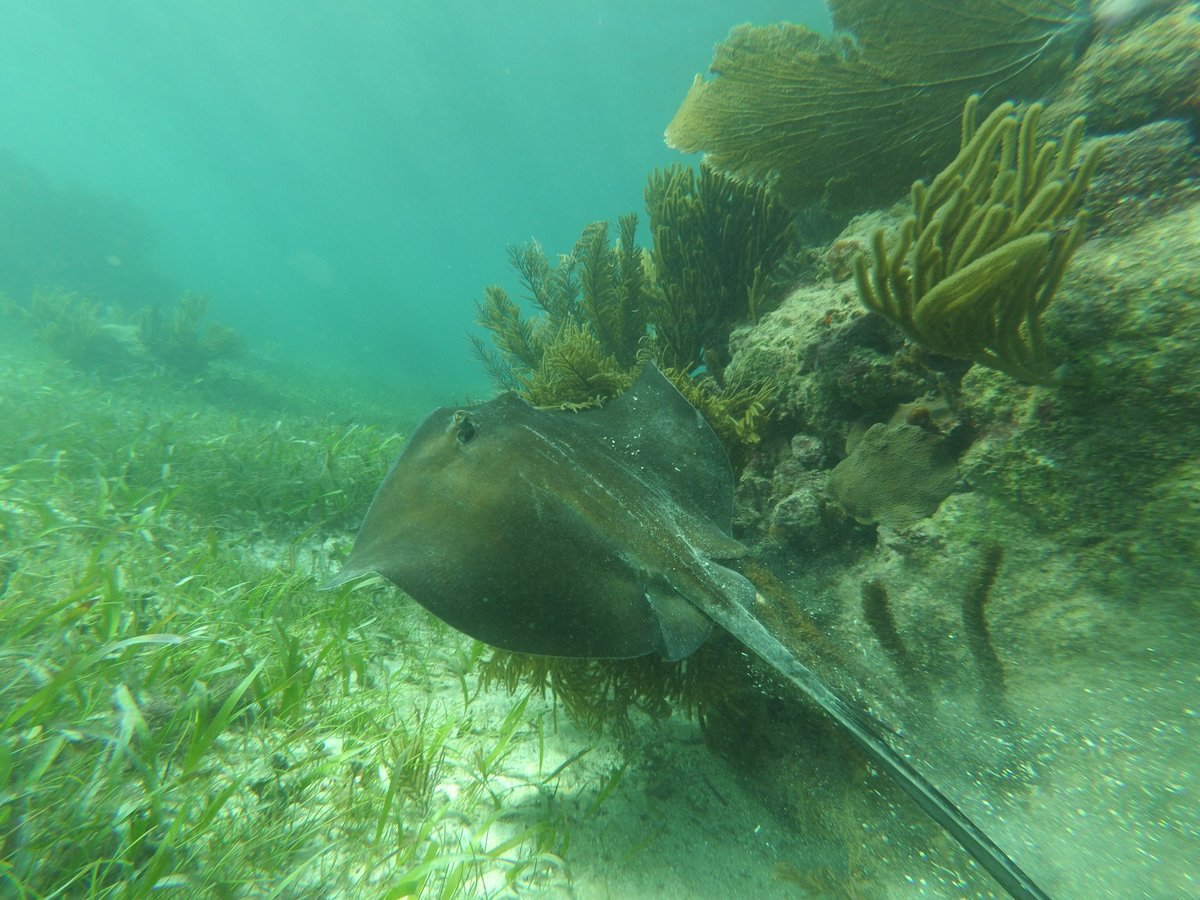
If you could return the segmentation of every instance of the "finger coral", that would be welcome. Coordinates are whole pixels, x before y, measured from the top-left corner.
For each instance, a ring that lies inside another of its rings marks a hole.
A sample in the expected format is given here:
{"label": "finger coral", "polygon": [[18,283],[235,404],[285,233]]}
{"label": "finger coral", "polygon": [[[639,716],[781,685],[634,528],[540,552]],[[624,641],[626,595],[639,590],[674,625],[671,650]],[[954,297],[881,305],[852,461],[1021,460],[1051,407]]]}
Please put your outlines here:
{"label": "finger coral", "polygon": [[1074,214],[1098,162],[1101,148],[1097,143],[1075,165],[1084,126],[1082,117],[1072,122],[1061,141],[1038,144],[1036,131],[1043,107],[1035,103],[1020,113],[1012,103],[1004,103],[976,128],[978,96],[971,96],[964,112],[960,154],[927,187],[921,180],[912,184],[912,211],[890,242],[881,229],[874,232],[872,261],[859,255],[854,266],[858,291],[865,305],[894,323],[914,341],[939,354],[972,361],[1006,373],[1025,383],[1047,383],[1054,367],[1045,348],[1041,320],[1082,237],[1087,219]]}

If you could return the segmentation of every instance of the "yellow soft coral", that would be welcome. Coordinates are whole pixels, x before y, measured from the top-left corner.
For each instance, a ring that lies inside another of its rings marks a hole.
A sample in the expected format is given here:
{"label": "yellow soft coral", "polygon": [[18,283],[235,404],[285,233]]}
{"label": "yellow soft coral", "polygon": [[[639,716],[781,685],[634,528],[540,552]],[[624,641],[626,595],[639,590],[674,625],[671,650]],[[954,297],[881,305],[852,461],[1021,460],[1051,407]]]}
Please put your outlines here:
{"label": "yellow soft coral", "polygon": [[914,341],[940,354],[970,360],[1031,383],[1047,383],[1053,368],[1042,336],[1041,317],[1056,292],[1068,262],[1082,240],[1086,219],[1081,213],[1071,220],[1099,160],[1100,145],[1093,146],[1076,168],[1075,163],[1084,127],[1083,118],[1074,120],[1060,142],[1037,143],[1036,131],[1043,107],[1034,103],[1021,114],[1012,103],[1002,104],[976,129],[977,96],[971,97],[964,112],[961,149],[956,159],[927,186],[920,180],[912,185],[912,211],[890,243],[880,228],[873,236],[873,260],[860,255],[855,264],[856,286],[865,305],[897,325]]}

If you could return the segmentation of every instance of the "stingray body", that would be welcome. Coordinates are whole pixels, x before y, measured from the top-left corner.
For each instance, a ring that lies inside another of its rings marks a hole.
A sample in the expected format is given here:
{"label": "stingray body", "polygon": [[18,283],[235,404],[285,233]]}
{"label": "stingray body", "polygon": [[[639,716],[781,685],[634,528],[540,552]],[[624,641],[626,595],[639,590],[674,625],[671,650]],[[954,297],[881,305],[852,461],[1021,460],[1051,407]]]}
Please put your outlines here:
{"label": "stingray body", "polygon": [[746,552],[731,534],[734,478],[720,442],[699,412],[650,364],[630,390],[601,409],[581,412],[536,409],[510,393],[476,407],[436,409],[414,432],[374,498],[350,557],[330,587],[366,574],[381,574],[450,625],[488,644],[518,652],[570,657],[625,658],[657,653],[670,660],[686,657],[708,638],[715,623],[730,632],[822,706],[898,783],[1015,897],[1045,896],[1019,867],[879,736],[869,719],[845,702],[794,656],[752,613],[757,591],[744,576],[722,564]]}

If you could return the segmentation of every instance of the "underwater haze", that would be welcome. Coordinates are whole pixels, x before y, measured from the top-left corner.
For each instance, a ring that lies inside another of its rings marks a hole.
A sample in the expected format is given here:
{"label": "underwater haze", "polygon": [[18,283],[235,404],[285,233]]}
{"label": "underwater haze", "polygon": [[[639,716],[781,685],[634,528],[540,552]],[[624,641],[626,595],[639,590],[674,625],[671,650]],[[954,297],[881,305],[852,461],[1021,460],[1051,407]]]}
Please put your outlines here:
{"label": "underwater haze", "polygon": [[0,0],[0,896],[114,898],[796,898],[1200,898],[1200,0],[707,0]]}
{"label": "underwater haze", "polygon": [[[642,190],[647,172],[681,157],[663,146],[662,131],[695,73],[734,23],[788,18],[824,28],[829,20],[822,3],[761,0],[739,4],[620,0],[598,3],[545,0],[357,0],[168,2],[50,0],[36,3],[5,2],[0,40],[0,145],[53,182],[75,182],[144,211],[154,265],[177,289],[207,294],[213,315],[242,332],[254,348],[313,365],[351,365],[378,379],[424,380],[432,401],[484,388],[465,339],[484,285],[509,279],[504,248],[536,237],[551,253],[567,252],[585,223],[643,209]],[[76,237],[109,266],[130,265],[117,241]]]}

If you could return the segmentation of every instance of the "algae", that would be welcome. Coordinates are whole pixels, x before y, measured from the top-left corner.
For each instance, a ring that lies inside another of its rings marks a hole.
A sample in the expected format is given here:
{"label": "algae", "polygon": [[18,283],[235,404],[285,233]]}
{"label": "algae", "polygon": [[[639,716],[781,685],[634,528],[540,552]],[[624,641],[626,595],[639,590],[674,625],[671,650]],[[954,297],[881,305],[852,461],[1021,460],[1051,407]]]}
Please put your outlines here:
{"label": "algae", "polygon": [[107,309],[98,301],[61,288],[40,288],[34,291],[27,307],[0,296],[0,311],[30,325],[38,338],[68,362],[80,369],[122,375],[155,368],[191,379],[205,373],[214,362],[238,358],[246,353],[246,342],[234,329],[219,322],[205,322],[209,301],[199,294],[186,294],[166,310],[158,305],[143,308],[137,321],[131,322],[117,309]]}
{"label": "algae", "polygon": [[642,252],[635,244],[636,215],[621,218],[617,243],[609,244],[607,222],[595,222],[586,227],[571,252],[552,264],[537,242],[508,248],[509,261],[526,291],[525,299],[541,312],[537,317],[525,317],[519,305],[498,285],[489,286],[477,306],[477,323],[489,333],[494,349],[473,335],[473,350],[499,388],[518,390],[535,405],[591,405],[615,396],[631,383],[638,350],[646,339],[646,313],[651,301],[642,276]]}
{"label": "algae", "polygon": [[237,358],[246,352],[245,340],[230,327],[218,322],[204,322],[208,309],[208,299],[199,294],[189,293],[184,295],[168,311],[154,305],[143,310],[138,332],[142,346],[157,363],[184,376],[193,377],[203,373],[214,361]]}
{"label": "algae", "polygon": [[761,189],[744,187],[706,170],[698,174],[677,166],[653,173],[646,188],[653,247],[648,251],[636,246],[637,217],[631,214],[620,219],[617,241],[610,243],[608,222],[588,224],[571,251],[552,262],[537,242],[508,248],[509,262],[524,290],[523,302],[537,312],[530,316],[500,285],[489,285],[477,305],[477,321],[491,340],[472,335],[472,350],[498,388],[517,391],[535,405],[577,408],[600,404],[627,389],[645,359],[658,359],[666,376],[707,419],[739,469],[770,418],[777,389],[772,379],[722,379],[731,328],[759,316],[778,293],[779,279],[798,243],[791,217]]}
{"label": "algae", "polygon": [[508,248],[509,262],[525,291],[524,300],[539,313],[529,318],[501,286],[489,285],[477,307],[477,323],[489,334],[492,346],[473,335],[473,351],[498,387],[519,391],[538,406],[595,404],[615,396],[631,383],[635,366],[643,359],[654,358],[663,370],[690,374],[703,365],[706,374],[719,377],[728,354],[728,336],[735,324],[757,320],[777,295],[784,264],[799,244],[790,215],[762,189],[742,186],[704,168],[698,175],[686,167],[673,166],[650,175],[645,191],[653,247],[647,252],[636,244],[637,217],[632,214],[620,218],[617,241],[610,243],[607,222],[588,224],[571,251],[552,263],[537,242]]}
{"label": "algae", "polygon": [[707,713],[733,693],[743,693],[750,681],[745,659],[734,640],[719,635],[698,649],[686,662],[669,662],[655,655],[631,659],[585,659],[536,656],[492,649],[482,661],[479,669],[482,687],[502,687],[511,695],[527,689],[541,696],[549,692],[556,704],[561,703],[567,715],[593,733],[608,731],[626,739],[634,732],[633,712],[640,712],[660,721],[676,713],[703,720]]}
{"label": "algae", "polygon": [[31,325],[37,336],[63,358],[79,369],[112,372],[120,371],[145,360],[145,355],[137,340],[136,329],[106,320],[101,305],[94,300],[66,290],[39,288],[32,293],[28,309],[5,297],[0,310]]}
{"label": "algae", "polygon": [[[294,412],[327,388],[294,371],[270,413],[245,407],[239,396],[214,397],[204,384],[169,382],[148,371],[114,380],[72,370],[36,343],[0,355],[0,535],[0,844],[4,848],[0,893],[23,896],[143,897],[163,893],[220,897],[252,892],[403,895],[481,893],[485,881],[535,893],[563,881],[559,856],[570,841],[568,816],[547,809],[525,822],[502,821],[497,809],[520,804],[513,795],[588,785],[556,749],[545,748],[547,769],[519,771],[510,762],[516,748],[535,760],[542,716],[524,697],[491,705],[466,688],[457,702],[434,691],[476,679],[458,666],[470,645],[415,608],[396,604],[391,593],[367,587],[326,595],[315,590],[341,535],[353,526],[396,449],[391,430],[322,420]],[[603,801],[593,783],[581,795],[598,808]]]}

